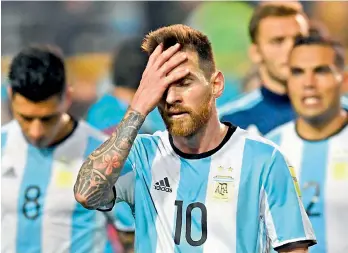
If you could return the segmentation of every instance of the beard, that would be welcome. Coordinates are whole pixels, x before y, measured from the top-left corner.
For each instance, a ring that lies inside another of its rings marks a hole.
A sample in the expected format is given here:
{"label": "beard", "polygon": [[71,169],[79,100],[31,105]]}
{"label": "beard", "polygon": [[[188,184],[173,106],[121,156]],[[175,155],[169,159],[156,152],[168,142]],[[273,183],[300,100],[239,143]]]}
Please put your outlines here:
{"label": "beard", "polygon": [[[165,105],[165,109],[159,108],[159,111],[166,126],[169,133],[173,136],[177,136],[186,137],[191,136],[198,132],[199,129],[206,125],[210,118],[212,109],[211,105],[212,101],[212,94],[208,93],[203,99],[200,103],[198,110],[193,110],[189,108],[184,107],[179,104],[169,105]],[[173,111],[183,113],[187,114],[179,118],[172,117],[168,114]]]}

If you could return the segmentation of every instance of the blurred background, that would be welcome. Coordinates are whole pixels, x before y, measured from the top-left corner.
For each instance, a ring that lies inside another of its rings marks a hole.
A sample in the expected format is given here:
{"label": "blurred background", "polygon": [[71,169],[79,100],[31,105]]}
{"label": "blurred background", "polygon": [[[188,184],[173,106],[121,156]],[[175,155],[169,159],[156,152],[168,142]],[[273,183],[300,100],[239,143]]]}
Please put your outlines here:
{"label": "blurred background", "polygon": [[[47,43],[57,45],[63,50],[65,57],[69,84],[74,87],[74,103],[69,112],[77,118],[85,117],[88,107],[104,94],[108,92],[112,86],[109,75],[110,63],[114,53],[121,42],[129,37],[143,36],[150,31],[162,26],[178,23],[187,24],[202,31],[209,36],[212,43],[217,65],[224,73],[227,82],[224,97],[220,100],[232,100],[242,92],[249,92],[259,85],[259,80],[253,74],[252,67],[248,57],[248,47],[250,43],[247,32],[247,26],[254,7],[260,2],[248,2],[244,1],[222,2],[177,1],[171,2],[142,2],[128,1],[124,2],[74,1],[57,2],[27,1],[5,2],[1,1],[1,75],[2,79],[1,100],[2,107],[1,124],[8,122],[11,118],[6,89],[6,76],[11,57],[24,47],[36,43]],[[313,22],[326,32],[339,40],[347,47],[348,43],[348,2],[301,2],[305,11]]]}

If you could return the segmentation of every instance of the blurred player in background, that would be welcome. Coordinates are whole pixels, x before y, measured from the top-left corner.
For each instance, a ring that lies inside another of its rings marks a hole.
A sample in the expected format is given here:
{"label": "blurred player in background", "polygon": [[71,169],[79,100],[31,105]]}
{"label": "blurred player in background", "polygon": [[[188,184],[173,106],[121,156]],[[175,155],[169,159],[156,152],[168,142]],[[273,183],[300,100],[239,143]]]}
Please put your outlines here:
{"label": "blurred player in background", "polygon": [[105,227],[107,220],[101,212],[88,211],[75,202],[72,188],[81,163],[92,151],[106,139],[105,135],[81,121],[76,121],[66,113],[71,103],[71,93],[66,83],[65,66],[58,49],[47,46],[37,46],[24,49],[15,56],[11,64],[9,72],[9,91],[14,119],[1,128],[1,183],[2,191],[1,228],[2,232],[1,247],[1,253],[29,252],[38,253],[70,252],[76,253],[104,252],[107,239]]}
{"label": "blurred player in background", "polygon": [[348,80],[344,78],[344,50],[339,44],[321,37],[313,35],[309,37],[299,37],[290,55],[290,73],[288,85],[289,95],[294,108],[298,115],[297,119],[286,124],[272,131],[268,137],[280,146],[294,166],[302,191],[302,199],[307,212],[310,218],[318,240],[318,244],[310,249],[310,253],[343,253],[348,252],[348,148],[348,112],[342,108],[340,101],[342,84]]}
{"label": "blurred player in background", "polygon": [[242,128],[252,130],[260,133],[265,134],[276,127],[293,119],[294,115],[288,96],[286,94],[286,82],[288,74],[288,55],[293,45],[294,38],[298,35],[303,35],[308,33],[308,23],[307,18],[298,5],[264,4],[257,7],[253,14],[249,24],[249,33],[252,44],[250,47],[250,56],[252,61],[259,66],[259,72],[262,83],[262,87],[252,92],[221,108],[219,112],[222,117],[222,121],[227,121],[237,125]]}
{"label": "blurred player in background", "polygon": [[[111,70],[113,90],[108,94],[103,95],[99,101],[92,105],[87,114],[87,122],[106,133],[111,134],[122,119],[138,87],[142,72],[146,65],[147,59],[146,53],[142,52],[140,47],[142,39],[138,38],[132,38],[124,41],[120,44],[114,57]],[[164,130],[165,126],[156,108],[149,116],[149,117],[142,127],[141,132],[144,133],[152,133],[158,130]]]}
{"label": "blurred player in background", "polygon": [[[183,25],[174,25],[151,32],[145,39],[143,46],[150,56],[139,87],[125,116],[110,138],[91,154],[81,167],[74,189],[76,199],[87,208],[103,210],[112,207],[116,201],[128,201],[135,211],[136,229],[136,251],[149,253],[194,252],[217,252],[221,253],[246,252],[269,252],[271,247],[280,252],[307,252],[308,246],[315,244],[315,238],[308,219],[298,195],[286,161],[280,152],[262,137],[252,136],[245,131],[230,124],[224,124],[219,121],[216,106],[216,99],[222,94],[224,86],[224,78],[222,73],[216,69],[210,41],[203,33]],[[151,135],[140,135],[136,138],[139,130],[146,117],[157,105],[168,130]]]}

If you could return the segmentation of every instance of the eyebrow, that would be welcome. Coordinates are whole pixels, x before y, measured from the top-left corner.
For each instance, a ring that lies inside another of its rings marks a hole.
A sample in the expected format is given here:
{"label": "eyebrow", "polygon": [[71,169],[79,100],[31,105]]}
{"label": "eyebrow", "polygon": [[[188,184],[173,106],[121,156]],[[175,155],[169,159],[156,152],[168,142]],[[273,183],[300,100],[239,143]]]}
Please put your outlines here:
{"label": "eyebrow", "polygon": [[34,119],[37,118],[39,119],[52,118],[58,115],[60,113],[56,113],[47,115],[40,116],[34,115],[26,115],[22,113],[18,112],[17,112],[21,117],[26,118]]}
{"label": "eyebrow", "polygon": [[[332,70],[330,66],[331,65],[325,64],[321,64],[323,65],[318,65],[313,67],[312,69],[315,71],[317,71],[319,69],[323,69]],[[306,69],[305,67],[295,66],[290,66],[290,70],[295,70],[300,71],[298,70],[302,71]]]}

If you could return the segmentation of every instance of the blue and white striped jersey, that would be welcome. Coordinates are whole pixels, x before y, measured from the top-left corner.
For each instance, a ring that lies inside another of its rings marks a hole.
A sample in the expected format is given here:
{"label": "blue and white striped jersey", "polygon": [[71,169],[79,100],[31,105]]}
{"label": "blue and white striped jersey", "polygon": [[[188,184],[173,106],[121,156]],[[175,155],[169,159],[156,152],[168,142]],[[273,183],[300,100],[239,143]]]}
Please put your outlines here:
{"label": "blue and white striped jersey", "polygon": [[271,252],[270,247],[277,248],[293,242],[304,241],[315,243],[315,238],[309,221],[296,190],[288,165],[284,157],[269,141],[240,129],[231,126],[222,143],[212,151],[196,155],[182,153],[174,146],[171,138],[167,131],[157,132],[153,135],[138,135],[116,185],[117,201],[127,201],[135,212],[136,234],[136,252],[157,253],[188,252],[199,253],[217,252],[222,253],[242,253]]}
{"label": "blue and white striped jersey", "polygon": [[105,252],[107,239],[106,230],[106,218],[102,213],[85,209],[74,199],[73,188],[80,167],[86,157],[106,139],[105,135],[80,120],[72,134],[57,146],[44,149],[39,149],[29,144],[23,136],[19,124],[14,120],[1,128],[1,199],[2,203],[1,216],[1,228],[2,232],[1,253],[64,253],[98,253]]}
{"label": "blue and white striped jersey", "polygon": [[347,195],[348,191],[348,125],[338,133],[324,140],[318,141],[306,141],[299,137],[296,131],[294,122],[289,122],[270,133],[268,137],[280,146],[280,148],[286,155],[294,166],[302,193],[302,200],[308,214],[317,238],[318,244],[311,248],[310,253],[344,253],[348,252],[348,199]]}
{"label": "blue and white striped jersey", "polygon": [[[250,93],[241,95],[238,99],[225,104],[218,109],[219,114],[222,121],[230,122],[242,128],[259,134],[264,135],[282,125],[295,119],[296,115],[294,111],[287,95],[279,95],[262,86],[263,87],[257,89]],[[348,109],[348,99],[342,96],[341,103],[343,108]]]}

